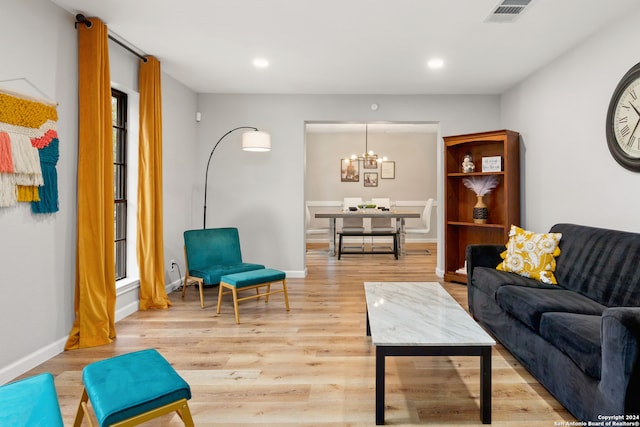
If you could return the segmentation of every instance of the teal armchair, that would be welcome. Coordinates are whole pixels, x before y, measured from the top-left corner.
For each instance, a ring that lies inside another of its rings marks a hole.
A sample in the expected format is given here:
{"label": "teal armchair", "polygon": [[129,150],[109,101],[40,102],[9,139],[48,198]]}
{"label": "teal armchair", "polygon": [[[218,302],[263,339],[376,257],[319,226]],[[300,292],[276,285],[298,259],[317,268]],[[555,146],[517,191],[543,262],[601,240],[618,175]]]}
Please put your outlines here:
{"label": "teal armchair", "polygon": [[50,373],[43,373],[0,386],[0,426],[21,426],[64,427],[53,377]]}
{"label": "teal armchair", "polygon": [[198,283],[200,292],[201,307],[204,308],[203,285],[215,285],[219,283],[222,276],[241,272],[264,269],[265,265],[243,262],[241,252],[238,229],[229,227],[227,228],[218,228],[189,230],[184,232],[185,254],[186,271],[182,294],[184,298],[186,288],[189,281]]}

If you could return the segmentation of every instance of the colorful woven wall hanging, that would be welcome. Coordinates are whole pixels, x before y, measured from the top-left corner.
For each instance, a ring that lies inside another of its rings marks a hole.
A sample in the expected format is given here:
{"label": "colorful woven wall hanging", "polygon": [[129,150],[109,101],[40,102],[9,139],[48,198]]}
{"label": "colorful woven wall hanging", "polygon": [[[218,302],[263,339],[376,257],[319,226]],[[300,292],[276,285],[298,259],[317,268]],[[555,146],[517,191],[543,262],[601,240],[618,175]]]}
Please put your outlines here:
{"label": "colorful woven wall hanging", "polygon": [[53,213],[59,210],[56,166],[59,156],[59,144],[57,132],[57,110],[55,106],[14,95],[0,92],[0,207],[8,207],[20,202],[30,202],[33,213]]}

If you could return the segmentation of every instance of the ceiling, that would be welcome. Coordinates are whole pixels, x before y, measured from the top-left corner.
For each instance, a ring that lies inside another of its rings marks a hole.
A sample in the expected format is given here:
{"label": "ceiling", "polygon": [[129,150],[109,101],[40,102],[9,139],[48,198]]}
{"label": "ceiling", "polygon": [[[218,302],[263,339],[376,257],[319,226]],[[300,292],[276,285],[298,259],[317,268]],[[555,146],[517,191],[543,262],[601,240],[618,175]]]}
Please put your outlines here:
{"label": "ceiling", "polygon": [[[50,0],[70,12],[99,17],[107,24],[111,33],[140,52],[157,56],[165,72],[198,93],[307,94],[499,94],[571,49],[600,29],[640,9],[640,2],[633,0],[534,0],[510,23],[496,23],[492,13],[501,3],[526,4],[528,0],[165,0]],[[434,57],[442,57],[445,66],[436,70],[429,69],[425,63]],[[251,62],[259,57],[269,61],[269,67],[258,69]]]}
{"label": "ceiling", "polygon": [[312,134],[349,133],[365,134],[398,133],[412,133],[437,134],[439,127],[437,123],[387,122],[372,122],[368,123],[356,122],[307,122],[305,125],[305,132]]}

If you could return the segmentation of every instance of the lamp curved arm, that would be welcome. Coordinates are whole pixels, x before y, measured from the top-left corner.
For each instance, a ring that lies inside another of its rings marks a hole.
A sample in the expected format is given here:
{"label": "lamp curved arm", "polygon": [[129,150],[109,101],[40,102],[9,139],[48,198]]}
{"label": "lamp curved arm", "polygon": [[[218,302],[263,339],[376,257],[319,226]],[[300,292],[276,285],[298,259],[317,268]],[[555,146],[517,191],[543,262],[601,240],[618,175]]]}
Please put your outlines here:
{"label": "lamp curved arm", "polygon": [[206,169],[205,176],[204,198],[203,215],[203,229],[206,229],[206,218],[207,198],[208,176],[209,167],[211,162],[212,157],[217,147],[224,138],[228,135],[237,130],[242,129],[251,129],[258,132],[258,129],[254,127],[242,126],[241,127],[237,127],[231,130],[226,133],[217,141],[212,150],[209,156]]}

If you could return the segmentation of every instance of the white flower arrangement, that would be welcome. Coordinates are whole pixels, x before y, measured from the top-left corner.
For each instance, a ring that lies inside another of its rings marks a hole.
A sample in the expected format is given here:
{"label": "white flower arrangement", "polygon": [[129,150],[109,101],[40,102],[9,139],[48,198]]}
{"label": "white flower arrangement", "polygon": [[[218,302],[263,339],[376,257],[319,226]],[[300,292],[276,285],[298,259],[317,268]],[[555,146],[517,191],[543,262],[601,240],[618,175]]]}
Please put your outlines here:
{"label": "white flower arrangement", "polygon": [[466,187],[470,189],[478,196],[484,196],[490,193],[498,184],[498,177],[494,175],[487,176],[474,176],[463,179],[463,183]]}

